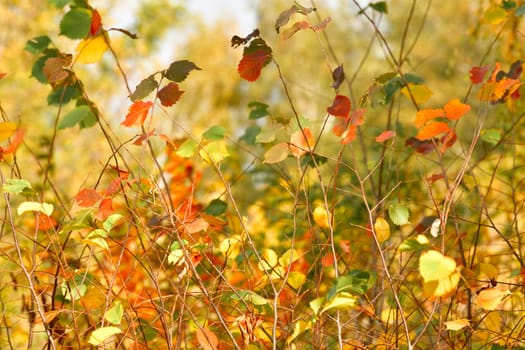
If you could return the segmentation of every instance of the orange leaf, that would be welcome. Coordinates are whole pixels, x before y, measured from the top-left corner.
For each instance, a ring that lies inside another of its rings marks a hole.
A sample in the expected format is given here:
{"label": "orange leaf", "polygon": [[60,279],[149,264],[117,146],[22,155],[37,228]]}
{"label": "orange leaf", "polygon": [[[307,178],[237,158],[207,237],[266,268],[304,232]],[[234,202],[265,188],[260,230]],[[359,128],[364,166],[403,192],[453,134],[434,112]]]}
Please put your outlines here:
{"label": "orange leaf", "polygon": [[341,136],[346,129],[347,129],[349,122],[348,118],[340,117],[336,117],[336,121],[332,131],[335,136]]}
{"label": "orange leaf", "polygon": [[331,106],[327,108],[327,112],[332,115],[338,117],[343,117],[347,118],[349,114],[351,107],[351,102],[349,98],[343,95],[337,95],[334,100]]}
{"label": "orange leaf", "polygon": [[196,336],[199,343],[202,348],[206,350],[214,350],[218,349],[219,345],[219,341],[216,335],[210,330],[206,328],[200,328],[196,330]]}
{"label": "orange leaf", "polygon": [[293,36],[295,33],[299,31],[310,27],[309,23],[305,21],[301,21],[295,23],[289,28],[281,32],[281,39],[286,40]]}
{"label": "orange leaf", "polygon": [[489,65],[485,65],[487,66],[479,67],[474,67],[469,71],[470,75],[470,79],[472,83],[476,84],[481,83],[484,79],[485,76],[488,71],[489,67]]}
{"label": "orange leaf", "polygon": [[25,130],[21,129],[18,129],[15,134],[12,138],[11,141],[8,146],[3,153],[3,154],[7,154],[14,153],[23,140],[25,134]]}
{"label": "orange leaf", "polygon": [[310,152],[315,144],[315,140],[313,135],[310,129],[307,127],[302,130],[295,131],[291,136],[289,148],[292,153],[295,157],[299,157],[303,155],[308,152]]}
{"label": "orange leaf", "polygon": [[241,60],[238,65],[237,69],[241,77],[246,80],[252,82],[256,80],[260,75],[262,68],[268,64],[271,60],[272,56],[272,52],[271,48],[266,45],[265,41],[259,38],[253,40],[249,47],[244,48],[243,56]]}
{"label": "orange leaf", "polygon": [[53,229],[57,227],[57,223],[55,219],[51,216],[49,216],[42,214],[40,214],[36,216],[37,226],[39,231],[45,231]]}
{"label": "orange leaf", "polygon": [[328,17],[323,20],[323,21],[316,25],[311,26],[311,29],[315,31],[316,32],[318,32],[325,29],[328,24],[332,19],[331,17]]}
{"label": "orange leaf", "polygon": [[92,17],[90,29],[90,35],[93,36],[97,35],[102,27],[102,23],[100,14],[99,13],[96,9],[94,9],[92,15]]}
{"label": "orange leaf", "polygon": [[106,198],[101,201],[101,202],[98,209],[97,218],[102,221],[104,221],[110,215],[114,212],[113,206],[113,202],[111,198]]}
{"label": "orange leaf", "polygon": [[352,112],[350,116],[350,118],[351,124],[356,126],[361,125],[364,123],[364,114],[366,111],[366,109],[362,108],[361,109],[357,109]]}
{"label": "orange leaf", "polygon": [[75,199],[79,206],[84,207],[89,207],[95,204],[101,197],[99,193],[94,189],[91,189],[87,188],[82,190],[76,195],[76,199]]}
{"label": "orange leaf", "polygon": [[445,113],[446,118],[450,120],[457,120],[460,118],[469,111],[470,111],[471,107],[471,106],[461,103],[458,98],[450,100],[444,107]]}
{"label": "orange leaf", "polygon": [[121,124],[127,127],[137,126],[141,126],[144,122],[149,110],[153,103],[149,101],[144,102],[145,101],[140,101],[135,101],[129,109],[129,111],[124,120]]}
{"label": "orange leaf", "polygon": [[350,127],[342,134],[343,138],[341,142],[342,144],[346,144],[350,143],[355,139],[357,127],[356,125],[350,125]]}
{"label": "orange leaf", "polygon": [[419,130],[418,134],[416,136],[417,139],[422,141],[425,140],[429,140],[442,133],[443,133],[447,132],[451,130],[447,123],[443,122],[433,122],[428,124],[427,124]]}
{"label": "orange leaf", "polygon": [[171,82],[169,84],[165,86],[158,92],[157,96],[160,100],[162,105],[167,106],[167,107],[171,106],[177,102],[184,92],[185,91],[179,90],[178,84]]}
{"label": "orange leaf", "polygon": [[389,130],[387,130],[383,132],[375,138],[375,141],[380,143],[383,142],[384,142],[390,139],[396,135],[395,131]]}
{"label": "orange leaf", "polygon": [[417,112],[415,122],[416,127],[419,128],[422,126],[428,121],[439,117],[443,117],[444,113],[443,109],[422,109]]}
{"label": "orange leaf", "polygon": [[0,80],[6,76],[8,74],[6,73],[1,73],[0,71]]}
{"label": "orange leaf", "polygon": [[518,90],[521,85],[520,81],[517,79],[513,79],[505,78],[495,83],[494,90],[490,100],[494,101],[505,100],[511,95]]}

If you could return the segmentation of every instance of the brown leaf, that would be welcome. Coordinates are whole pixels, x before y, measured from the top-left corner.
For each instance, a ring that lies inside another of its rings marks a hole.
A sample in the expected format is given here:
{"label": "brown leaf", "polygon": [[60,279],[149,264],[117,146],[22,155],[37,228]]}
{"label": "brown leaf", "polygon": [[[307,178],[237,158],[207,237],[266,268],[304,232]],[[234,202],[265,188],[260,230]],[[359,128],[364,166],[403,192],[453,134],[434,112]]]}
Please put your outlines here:
{"label": "brown leaf", "polygon": [[332,86],[335,90],[339,89],[340,86],[343,82],[345,78],[345,74],[344,71],[343,66],[342,64],[333,70],[332,75],[333,82]]}

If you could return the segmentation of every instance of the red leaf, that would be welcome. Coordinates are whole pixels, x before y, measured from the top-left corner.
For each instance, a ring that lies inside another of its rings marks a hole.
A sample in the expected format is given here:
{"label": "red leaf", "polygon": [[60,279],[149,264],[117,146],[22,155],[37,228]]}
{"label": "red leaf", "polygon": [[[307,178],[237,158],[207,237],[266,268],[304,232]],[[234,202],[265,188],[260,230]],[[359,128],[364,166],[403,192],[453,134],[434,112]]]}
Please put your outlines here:
{"label": "red leaf", "polygon": [[92,15],[92,17],[90,29],[90,35],[93,36],[97,35],[102,27],[102,23],[101,18],[99,12],[95,9],[94,8]]}
{"label": "red leaf", "polygon": [[432,183],[433,183],[439,180],[444,178],[444,175],[442,174],[434,174],[427,178],[427,180]]}
{"label": "red leaf", "polygon": [[127,127],[131,127],[135,125],[140,127],[144,122],[151,106],[154,104],[149,101],[144,102],[139,100],[140,101],[135,101],[129,109],[129,111],[124,120],[121,124]]}
{"label": "red leaf", "polygon": [[444,107],[445,113],[446,118],[450,120],[457,120],[459,119],[471,109],[471,106],[464,104],[459,101],[459,99],[453,99],[447,103]]}
{"label": "red leaf", "polygon": [[331,106],[327,108],[327,112],[332,115],[337,117],[341,117],[348,118],[349,113],[351,108],[351,102],[349,98],[343,95],[337,95],[334,100]]}
{"label": "red leaf", "polygon": [[171,106],[177,102],[184,92],[185,91],[179,90],[178,84],[171,82],[165,86],[158,92],[157,96],[160,100],[162,105],[167,106],[167,107]]}
{"label": "red leaf", "polygon": [[334,262],[335,262],[333,254],[329,253],[322,257],[322,266],[325,267],[330,267],[334,266]]}
{"label": "red leaf", "polygon": [[470,79],[472,83],[477,84],[481,83],[484,79],[485,76],[489,69],[489,65],[486,65],[482,67],[474,67],[469,71],[470,75]]}
{"label": "red leaf", "polygon": [[417,133],[416,138],[422,141],[425,140],[429,140],[440,134],[447,132],[451,130],[447,123],[443,122],[434,122],[427,124],[419,130],[418,135]]}
{"label": "red leaf", "polygon": [[383,132],[380,135],[375,138],[375,141],[380,143],[383,142],[384,142],[390,139],[396,135],[395,131],[391,130],[387,130]]}
{"label": "red leaf", "polygon": [[258,38],[253,40],[249,47],[244,48],[243,56],[241,60],[238,65],[237,69],[241,77],[246,80],[252,82],[256,80],[260,75],[262,68],[268,64],[271,60],[272,56],[272,52],[271,48],[267,46],[263,39]]}
{"label": "red leaf", "polygon": [[95,204],[101,197],[99,193],[96,190],[87,188],[82,190],[76,195],[76,199],[75,199],[79,206],[84,207],[89,207]]}
{"label": "red leaf", "polygon": [[152,130],[152,131],[145,133],[139,135],[133,143],[135,145],[142,145],[145,140],[146,140],[153,135],[154,135],[155,131],[155,129]]}
{"label": "red leaf", "polygon": [[121,177],[117,177],[111,181],[104,193],[105,196],[110,196],[116,194],[119,190],[120,192],[122,179]]}
{"label": "red leaf", "polygon": [[421,109],[423,110],[419,110],[416,114],[415,124],[417,128],[419,128],[424,125],[427,121],[440,117],[444,117],[444,113],[443,109]]}

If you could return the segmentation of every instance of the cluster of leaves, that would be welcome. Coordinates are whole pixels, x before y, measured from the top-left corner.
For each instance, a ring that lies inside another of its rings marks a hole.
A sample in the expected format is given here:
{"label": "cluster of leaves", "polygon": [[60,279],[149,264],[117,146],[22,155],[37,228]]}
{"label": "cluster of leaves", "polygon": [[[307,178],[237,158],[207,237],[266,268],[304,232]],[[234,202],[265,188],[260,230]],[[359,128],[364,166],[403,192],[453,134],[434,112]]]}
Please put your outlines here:
{"label": "cluster of leaves", "polygon": [[[129,144],[116,141],[101,122],[103,115],[75,72],[76,64],[98,63],[108,50],[116,57],[98,11],[82,0],[51,1],[65,11],[59,25],[61,35],[79,41],[74,54],[60,51],[46,35],[29,40],[25,49],[38,56],[32,70],[33,77],[52,88],[47,104],[59,107],[57,130],[98,125],[112,151],[97,181],[80,189],[68,205],[56,190],[40,194],[27,179],[2,177],[12,243],[5,250],[22,272],[12,284],[25,286],[23,307],[29,316],[29,344],[37,327],[43,328],[48,348],[97,346],[121,348],[172,348],[174,343],[189,348],[275,348],[390,347],[423,348],[448,346],[452,348],[522,346],[524,329],[521,312],[525,303],[521,288],[525,269],[521,253],[520,206],[514,206],[515,234],[501,230],[488,201],[498,167],[487,175],[471,166],[480,139],[493,145],[491,152],[499,151],[524,115],[520,94],[523,60],[513,61],[508,72],[502,71],[499,63],[471,68],[470,81],[478,92],[476,102],[452,98],[440,108],[422,108],[433,94],[421,77],[404,72],[401,64],[375,78],[358,105],[342,90],[349,81],[341,64],[327,71],[334,95],[320,124],[299,114],[277,63],[277,56],[258,29],[244,37],[233,36],[231,46],[244,48],[236,71],[242,79],[254,83],[273,62],[290,108],[291,117],[275,117],[268,103],[250,102],[248,119],[254,123],[238,141],[261,170],[279,178],[275,185],[266,184],[264,198],[249,207],[241,209],[230,187],[235,183],[225,176],[233,140],[224,126],[210,125],[204,133],[177,139],[156,132],[154,114],[174,106],[185,92],[179,87],[198,66],[189,60],[179,60],[143,79],[129,94],[130,108],[118,127],[141,129]],[[277,16],[274,28],[281,40],[297,39],[296,32],[307,29],[317,37],[329,28],[332,18],[312,19],[316,9],[295,3]],[[8,162],[23,140],[23,130],[11,121],[0,124],[0,141],[12,140],[0,150],[2,159]],[[508,1],[485,11],[488,22],[523,16],[525,7]],[[198,195],[205,167],[217,176],[224,190],[206,203]],[[380,129],[372,126],[371,116],[400,108],[416,116],[407,124],[387,122]],[[487,110],[495,108],[515,121],[505,133],[484,128]],[[129,147],[139,147],[157,167],[145,176],[125,157]],[[375,2],[358,8],[357,14],[369,20],[380,38],[384,38],[370,14],[388,15],[387,2]],[[490,228],[506,248],[498,261],[488,249],[481,252],[480,241],[490,239],[483,229]],[[162,166],[149,137],[156,136],[165,144]],[[476,112],[474,133],[463,135],[459,127],[471,123]],[[463,199],[471,212],[461,213],[460,189],[470,187]],[[270,237],[269,231],[278,231],[279,244],[272,245],[262,237]],[[505,312],[505,320],[494,321],[495,310]],[[62,107],[71,102],[76,105],[61,117]],[[361,336],[363,323],[371,326],[368,337]],[[416,171],[408,169],[408,159],[414,159]],[[501,266],[511,266],[512,273],[501,273]],[[409,219],[423,217],[415,226]],[[475,160],[478,167],[488,155]],[[136,38],[124,29],[116,30]]]}

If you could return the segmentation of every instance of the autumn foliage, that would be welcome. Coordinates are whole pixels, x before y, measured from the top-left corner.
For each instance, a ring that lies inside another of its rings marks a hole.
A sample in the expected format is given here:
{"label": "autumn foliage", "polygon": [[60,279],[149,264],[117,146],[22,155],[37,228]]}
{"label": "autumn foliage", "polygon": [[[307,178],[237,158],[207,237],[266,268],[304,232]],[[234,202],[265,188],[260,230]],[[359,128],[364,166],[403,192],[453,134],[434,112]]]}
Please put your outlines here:
{"label": "autumn foliage", "polygon": [[[436,71],[420,69],[429,63],[414,52],[421,34],[412,24],[414,10],[422,29],[428,15],[414,1],[412,10],[403,14],[402,38],[397,38],[389,2],[352,2],[353,13],[370,39],[359,60],[343,51],[334,39],[338,24],[330,6],[323,9],[293,1],[272,13],[273,26],[231,35],[231,47],[222,48],[238,58],[228,74],[249,102],[241,108],[228,104],[228,123],[213,114],[223,97],[207,96],[205,90],[217,76],[196,58],[175,57],[170,63],[147,72],[123,65],[119,57],[136,44],[142,37],[125,28],[109,28],[110,17],[87,1],[50,1],[60,19],[53,30],[28,40],[25,49],[32,58],[31,78],[50,90],[45,103],[51,135],[34,143],[25,118],[16,119],[1,108],[0,139],[1,179],[5,205],[0,254],[0,263],[6,266],[0,290],[1,323],[0,348],[209,349],[524,349],[525,332],[523,188],[523,56],[515,41],[522,37],[525,6],[516,0],[477,5],[481,18],[469,35],[475,36],[481,51],[470,50],[451,68],[460,84],[440,95]],[[58,142],[61,136],[94,138],[88,149],[73,150],[91,155],[91,164],[74,166],[74,178],[61,177],[55,164],[70,140]],[[110,106],[121,105],[121,115],[102,105],[88,74],[108,74],[113,68],[125,93],[112,96]],[[314,83],[295,72],[299,63],[312,61],[320,80]],[[192,114],[179,112],[186,102],[192,112],[205,107],[205,125],[191,125]],[[494,48],[506,38],[511,44],[503,55]],[[361,67],[377,56],[380,64],[368,70]],[[0,72],[0,84],[6,84],[12,72]],[[304,46],[310,51],[302,56],[291,54]]]}

